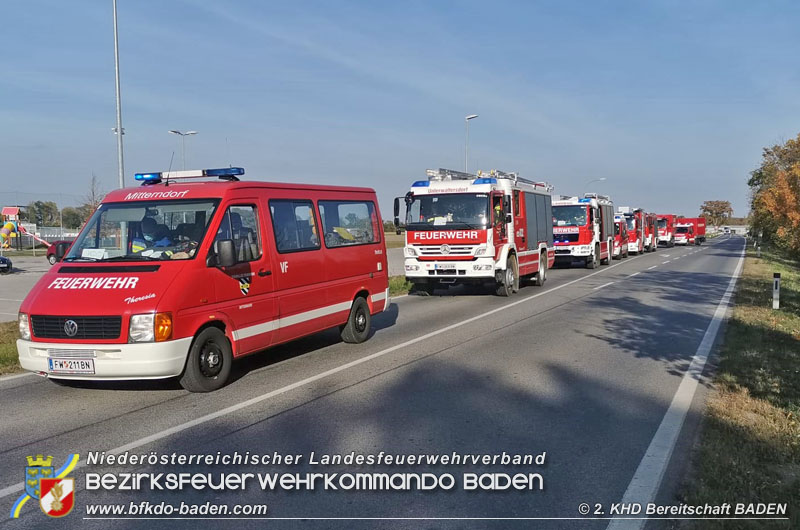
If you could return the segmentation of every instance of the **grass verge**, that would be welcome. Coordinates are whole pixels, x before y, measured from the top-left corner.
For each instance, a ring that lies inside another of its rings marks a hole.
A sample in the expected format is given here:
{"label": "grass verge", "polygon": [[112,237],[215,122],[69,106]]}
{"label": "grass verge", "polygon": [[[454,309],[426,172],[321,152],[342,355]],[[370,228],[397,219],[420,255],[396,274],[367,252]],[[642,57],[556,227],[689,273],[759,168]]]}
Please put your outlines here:
{"label": "grass verge", "polygon": [[408,293],[412,285],[411,283],[406,280],[405,276],[391,276],[389,279],[390,296],[398,296],[403,295]]}
{"label": "grass verge", "polygon": [[16,348],[16,342],[18,330],[17,322],[2,322],[0,325],[0,375],[21,371],[21,368],[18,363],[18,356]]}
{"label": "grass verge", "polygon": [[[800,528],[800,264],[772,250],[763,250],[760,259],[750,247],[748,253],[737,290],[733,312],[726,328],[714,390],[709,399],[701,436],[695,451],[691,476],[684,489],[684,501],[691,504],[752,503],[788,503],[789,523],[773,521],[696,521],[689,528],[753,529],[758,528]],[[772,272],[781,272],[781,310],[772,310]]]}

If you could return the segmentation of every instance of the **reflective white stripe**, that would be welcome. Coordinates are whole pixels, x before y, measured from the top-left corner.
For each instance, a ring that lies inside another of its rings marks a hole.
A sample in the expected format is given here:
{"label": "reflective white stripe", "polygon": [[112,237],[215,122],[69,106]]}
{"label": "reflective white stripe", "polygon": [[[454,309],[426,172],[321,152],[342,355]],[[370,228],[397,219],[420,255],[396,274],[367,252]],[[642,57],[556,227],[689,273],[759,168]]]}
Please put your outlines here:
{"label": "reflective white stripe", "polygon": [[300,313],[283,318],[250,326],[233,331],[233,336],[234,340],[240,340],[276,330],[346,310],[350,309],[352,305],[352,301],[348,301]]}
{"label": "reflective white stripe", "polygon": [[388,295],[388,291],[371,295],[372,301],[375,302],[380,301],[386,299]]}

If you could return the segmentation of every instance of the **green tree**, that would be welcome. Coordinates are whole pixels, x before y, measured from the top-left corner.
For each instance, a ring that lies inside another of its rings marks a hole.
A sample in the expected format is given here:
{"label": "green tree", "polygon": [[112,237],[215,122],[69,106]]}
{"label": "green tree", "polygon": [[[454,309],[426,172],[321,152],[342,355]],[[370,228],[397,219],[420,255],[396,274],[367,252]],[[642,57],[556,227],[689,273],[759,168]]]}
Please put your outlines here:
{"label": "green tree", "polygon": [[64,207],[61,212],[63,225],[63,227],[73,229],[80,228],[87,218],[85,211],[80,208],[72,207]]}
{"label": "green tree", "polygon": [[701,206],[701,215],[709,221],[716,227],[723,223],[726,219],[730,218],[733,213],[732,207],[729,201],[719,200],[714,200],[712,201],[705,201]]}
{"label": "green tree", "polygon": [[59,210],[57,204],[52,201],[33,201],[24,210],[26,222],[35,223],[40,226],[60,226],[60,219]]}

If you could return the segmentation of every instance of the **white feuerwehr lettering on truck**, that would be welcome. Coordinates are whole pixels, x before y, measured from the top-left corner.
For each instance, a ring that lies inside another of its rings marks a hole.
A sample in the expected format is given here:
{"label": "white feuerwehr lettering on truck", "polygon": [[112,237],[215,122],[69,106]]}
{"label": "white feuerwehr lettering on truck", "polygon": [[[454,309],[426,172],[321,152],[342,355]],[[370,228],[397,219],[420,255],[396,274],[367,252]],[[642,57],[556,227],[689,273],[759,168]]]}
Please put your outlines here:
{"label": "white feuerwehr lettering on truck", "polygon": [[457,231],[445,231],[429,232],[421,231],[413,233],[414,240],[428,240],[451,239],[478,239],[478,231],[465,231],[459,230]]}
{"label": "white feuerwehr lettering on truck", "polygon": [[132,289],[136,287],[139,277],[104,277],[100,278],[94,277],[60,277],[55,279],[49,284],[48,288],[55,289]]}

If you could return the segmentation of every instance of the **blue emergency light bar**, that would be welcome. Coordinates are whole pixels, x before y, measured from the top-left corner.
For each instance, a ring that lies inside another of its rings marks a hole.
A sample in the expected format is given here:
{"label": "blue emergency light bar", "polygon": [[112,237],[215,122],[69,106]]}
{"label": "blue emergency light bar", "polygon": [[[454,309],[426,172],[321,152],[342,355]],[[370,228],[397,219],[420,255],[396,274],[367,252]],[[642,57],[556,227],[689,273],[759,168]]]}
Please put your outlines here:
{"label": "blue emergency light bar", "polygon": [[474,180],[473,183],[474,185],[487,184],[497,184],[497,180],[494,178],[486,177],[482,177]]}
{"label": "blue emergency light bar", "polygon": [[419,180],[421,181],[415,181],[412,185],[412,187],[428,187],[429,185],[429,181],[423,180]]}
{"label": "blue emergency light bar", "polygon": [[244,175],[245,171],[240,167],[231,167],[227,168],[177,171],[138,173],[134,176],[135,180],[142,182],[142,185],[149,185],[177,179],[186,179],[216,177],[223,180],[228,180],[237,181],[239,176]]}
{"label": "blue emergency light bar", "polygon": [[577,202],[583,203],[587,203],[591,202],[591,199],[589,198],[582,198]]}

